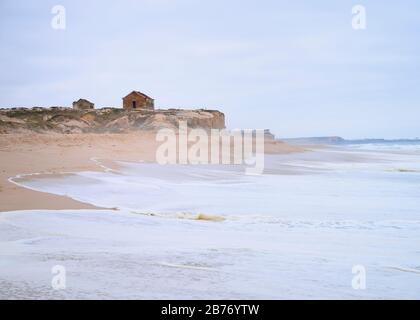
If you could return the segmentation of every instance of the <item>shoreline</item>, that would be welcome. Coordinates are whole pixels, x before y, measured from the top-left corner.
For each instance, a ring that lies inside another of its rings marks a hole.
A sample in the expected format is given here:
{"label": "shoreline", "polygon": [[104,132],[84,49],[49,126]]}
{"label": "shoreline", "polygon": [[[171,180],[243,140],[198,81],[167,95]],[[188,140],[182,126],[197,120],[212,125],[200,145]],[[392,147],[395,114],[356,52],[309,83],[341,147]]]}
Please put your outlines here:
{"label": "shoreline", "polygon": [[[29,181],[35,178],[60,177],[64,177],[72,175],[77,175],[77,171],[73,172],[39,172],[23,174],[19,174],[15,176],[7,178],[7,181],[16,186],[21,190],[23,189],[37,193],[40,193],[39,197],[46,197],[50,198],[51,196],[58,199],[47,199],[51,202],[53,202],[54,207],[48,209],[59,210],[73,209],[77,209],[104,210],[113,210],[116,208],[110,208],[97,206],[90,203],[77,200],[65,195],[55,194],[47,192],[43,192],[31,187],[24,184],[25,181]],[[115,170],[104,166],[96,159],[90,159],[100,167],[102,168],[102,171],[112,171]],[[59,208],[54,208],[58,204]],[[28,210],[37,210],[32,208]],[[44,201],[42,198],[38,200]],[[61,207],[65,204],[65,208]],[[99,169],[94,171],[100,171]],[[69,203],[63,203],[64,201]],[[59,204],[56,202],[59,201]]]}
{"label": "shoreline", "polygon": [[[56,195],[31,189],[20,184],[13,180],[37,175],[50,174],[76,173],[82,171],[98,171],[115,170],[118,166],[115,161],[137,161],[155,162],[155,156],[156,148],[162,143],[155,140],[155,131],[136,131],[138,132],[107,134],[94,134],[90,133],[78,134],[0,134],[0,212],[27,210],[39,210],[44,209],[48,210],[89,209],[99,210],[115,208],[101,208],[88,203],[81,202],[64,195]],[[280,154],[300,152],[306,151],[302,146],[291,145],[278,141],[267,141],[266,146],[266,154]]]}
{"label": "shoreline", "polygon": [[105,209],[93,205],[75,200],[69,197],[51,194],[30,189],[10,180],[36,174],[59,174],[64,172],[97,171],[104,170],[92,159],[108,159],[102,161],[127,160],[146,160],[151,161],[154,154],[154,134],[150,132],[143,132],[139,133],[117,134],[13,134],[0,134],[0,212],[4,212],[24,210],[29,210],[100,209]]}

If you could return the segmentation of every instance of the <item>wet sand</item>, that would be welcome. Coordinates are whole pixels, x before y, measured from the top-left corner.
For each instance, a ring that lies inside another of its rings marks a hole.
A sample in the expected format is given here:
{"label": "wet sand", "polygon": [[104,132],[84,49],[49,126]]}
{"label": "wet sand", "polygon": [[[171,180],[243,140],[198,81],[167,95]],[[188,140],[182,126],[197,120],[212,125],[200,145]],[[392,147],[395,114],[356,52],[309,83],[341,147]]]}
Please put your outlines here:
{"label": "wet sand", "polygon": [[156,142],[152,133],[143,132],[132,134],[83,134],[61,135],[56,134],[12,135],[0,135],[0,211],[8,211],[32,209],[96,209],[92,205],[76,201],[68,197],[34,191],[19,186],[9,181],[9,177],[37,173],[46,173],[51,174],[55,173],[100,170],[104,170],[92,158],[102,158],[112,160],[153,160]]}
{"label": "wet sand", "polygon": [[[8,211],[38,209],[100,209],[89,204],[77,201],[65,196],[59,196],[23,188],[8,179],[21,175],[25,178],[30,178],[29,174],[58,174],[85,171],[104,171],[103,162],[108,166],[112,166],[112,161],[144,161],[155,162],[155,150],[162,142],[156,142],[154,132],[148,131],[137,131],[139,132],[115,134],[0,134],[0,212]],[[289,153],[305,151],[302,147],[273,141],[266,143],[266,153]],[[94,160],[100,158],[100,162]]]}

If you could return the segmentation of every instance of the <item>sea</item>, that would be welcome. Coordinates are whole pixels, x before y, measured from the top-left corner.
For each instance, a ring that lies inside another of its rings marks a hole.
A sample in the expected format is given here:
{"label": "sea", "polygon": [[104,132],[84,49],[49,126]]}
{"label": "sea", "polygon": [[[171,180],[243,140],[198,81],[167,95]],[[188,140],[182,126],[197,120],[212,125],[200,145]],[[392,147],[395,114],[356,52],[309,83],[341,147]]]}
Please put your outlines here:
{"label": "sea", "polygon": [[11,181],[27,188],[69,197],[107,209],[91,210],[41,210],[17,211],[0,214],[0,299],[420,299],[420,143],[381,142],[312,147],[307,152],[265,156],[264,174],[248,176],[245,165],[164,165],[142,162],[118,162],[117,170],[101,165],[106,170],[45,176],[11,177]]}

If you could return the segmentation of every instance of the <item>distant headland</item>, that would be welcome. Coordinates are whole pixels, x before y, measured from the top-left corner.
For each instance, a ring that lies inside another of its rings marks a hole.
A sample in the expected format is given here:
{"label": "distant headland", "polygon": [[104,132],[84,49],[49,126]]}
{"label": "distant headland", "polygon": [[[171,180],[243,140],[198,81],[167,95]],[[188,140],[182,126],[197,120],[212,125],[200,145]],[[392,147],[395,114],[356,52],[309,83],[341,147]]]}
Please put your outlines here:
{"label": "distant headland", "polygon": [[420,143],[420,138],[408,139],[345,139],[341,137],[337,136],[328,136],[326,137],[308,137],[296,138],[282,139],[282,140],[292,144],[311,144],[334,145],[340,145],[363,144],[379,144],[384,143],[382,144],[396,143],[400,144],[409,143]]}

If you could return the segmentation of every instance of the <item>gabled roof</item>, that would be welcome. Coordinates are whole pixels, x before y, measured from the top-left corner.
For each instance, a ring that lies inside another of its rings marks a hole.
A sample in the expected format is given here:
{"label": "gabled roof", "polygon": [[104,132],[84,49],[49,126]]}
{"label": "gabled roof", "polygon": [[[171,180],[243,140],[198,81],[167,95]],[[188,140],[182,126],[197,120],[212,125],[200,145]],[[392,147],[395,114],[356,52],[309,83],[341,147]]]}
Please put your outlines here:
{"label": "gabled roof", "polygon": [[86,102],[90,104],[94,104],[86,99],[81,98],[81,99],[78,100],[73,102],[74,103],[85,103]]}
{"label": "gabled roof", "polygon": [[125,98],[130,95],[134,93],[135,94],[145,98],[151,99],[153,100],[152,98],[143,93],[139,91],[133,91],[131,92],[127,95],[123,98]]}

